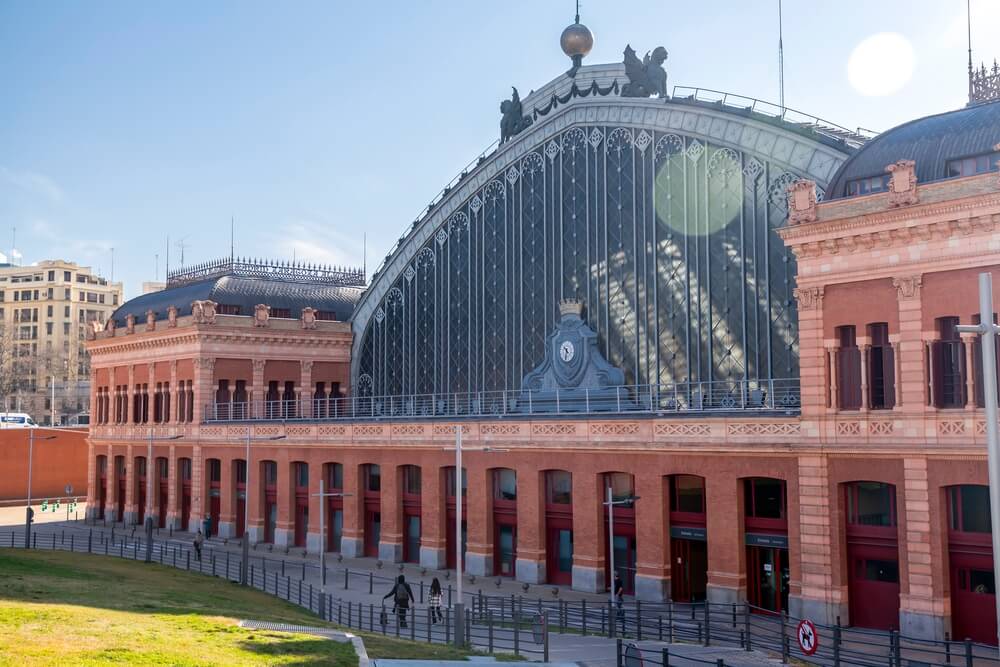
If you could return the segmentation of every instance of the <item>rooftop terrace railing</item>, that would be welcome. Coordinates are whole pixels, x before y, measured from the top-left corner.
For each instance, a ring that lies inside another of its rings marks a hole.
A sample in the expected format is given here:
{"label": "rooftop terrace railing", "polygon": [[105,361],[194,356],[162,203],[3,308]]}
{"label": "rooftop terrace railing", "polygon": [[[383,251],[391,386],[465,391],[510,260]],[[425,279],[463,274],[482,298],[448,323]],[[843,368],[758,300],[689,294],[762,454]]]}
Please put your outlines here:
{"label": "rooftop terrace railing", "polygon": [[388,419],[438,419],[581,415],[654,415],[732,413],[775,413],[798,414],[800,403],[799,379],[774,379],[770,380],[621,386],[596,390],[579,389],[563,390],[506,391],[408,395],[356,396],[337,398],[216,402],[205,406],[206,422],[307,420],[312,421],[364,421]]}

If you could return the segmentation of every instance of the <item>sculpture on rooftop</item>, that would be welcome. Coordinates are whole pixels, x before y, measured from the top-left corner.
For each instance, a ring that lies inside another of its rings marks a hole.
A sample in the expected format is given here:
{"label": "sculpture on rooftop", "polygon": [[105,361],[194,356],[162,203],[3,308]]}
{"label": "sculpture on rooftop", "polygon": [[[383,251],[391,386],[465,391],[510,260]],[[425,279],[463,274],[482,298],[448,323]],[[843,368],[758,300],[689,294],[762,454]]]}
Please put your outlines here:
{"label": "sculpture on rooftop", "polygon": [[636,53],[628,44],[624,51],[624,65],[629,82],[622,87],[621,97],[649,97],[655,94],[662,99],[667,98],[667,76],[663,64],[668,56],[666,49],[661,46],[655,48],[650,55],[648,51],[641,62],[637,57]]}
{"label": "sculpture on rooftop", "polygon": [[505,100],[501,102],[500,109],[502,116],[500,124],[501,135],[500,140],[500,145],[502,145],[521,132],[532,124],[532,119],[524,115],[522,106],[517,89],[512,87],[513,94],[511,100]]}

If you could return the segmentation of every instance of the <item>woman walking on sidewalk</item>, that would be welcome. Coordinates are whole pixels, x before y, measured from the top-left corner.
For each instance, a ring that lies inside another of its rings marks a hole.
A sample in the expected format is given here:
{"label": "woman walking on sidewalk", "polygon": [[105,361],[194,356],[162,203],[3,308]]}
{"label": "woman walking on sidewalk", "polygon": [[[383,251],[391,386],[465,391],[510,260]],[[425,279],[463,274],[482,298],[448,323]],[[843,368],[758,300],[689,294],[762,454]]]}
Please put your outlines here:
{"label": "woman walking on sidewalk", "polygon": [[431,583],[428,601],[430,616],[430,623],[435,624],[443,620],[443,615],[441,610],[442,600],[442,589],[439,580],[435,577]]}

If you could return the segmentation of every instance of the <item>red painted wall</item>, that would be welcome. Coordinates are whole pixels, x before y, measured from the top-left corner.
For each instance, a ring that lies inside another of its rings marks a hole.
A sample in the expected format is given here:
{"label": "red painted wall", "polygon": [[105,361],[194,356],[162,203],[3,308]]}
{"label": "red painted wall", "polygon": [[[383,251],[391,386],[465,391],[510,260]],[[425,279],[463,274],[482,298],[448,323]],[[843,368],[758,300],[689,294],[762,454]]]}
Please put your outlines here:
{"label": "red painted wall", "polygon": [[[36,499],[64,497],[66,484],[73,484],[73,495],[85,497],[87,486],[87,429],[72,430],[34,429],[36,438],[33,454],[32,496]],[[29,429],[0,429],[0,504],[25,499],[27,491],[28,449]],[[55,434],[54,440],[42,440],[38,438]]]}

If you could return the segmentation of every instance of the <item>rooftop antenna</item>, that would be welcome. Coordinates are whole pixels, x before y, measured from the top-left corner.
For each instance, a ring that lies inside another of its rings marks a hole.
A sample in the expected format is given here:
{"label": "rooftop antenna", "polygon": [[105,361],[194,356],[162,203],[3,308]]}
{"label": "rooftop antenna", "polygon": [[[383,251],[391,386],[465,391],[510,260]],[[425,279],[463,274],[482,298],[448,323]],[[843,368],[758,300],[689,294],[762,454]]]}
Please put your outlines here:
{"label": "rooftop antenna", "polygon": [[367,273],[366,272],[366,233],[363,233],[363,272],[362,274],[363,280],[366,280]]}
{"label": "rooftop antenna", "polygon": [[[12,228],[12,237],[11,250],[10,255],[8,260],[12,266],[14,263],[14,251],[16,247],[16,224]],[[971,81],[971,60],[970,62],[970,83]]]}
{"label": "rooftop antenna", "polygon": [[[784,79],[783,56],[783,27],[782,4],[782,0],[778,0],[779,26],[778,60],[779,82],[779,93],[780,105],[783,116],[785,109]],[[971,71],[971,63],[970,65],[970,73]]]}
{"label": "rooftop antenna", "polygon": [[157,253],[154,255],[155,259],[155,263],[154,282],[157,282],[159,277],[159,254]]}
{"label": "rooftop antenna", "polygon": [[235,224],[234,219],[234,215],[231,218],[231,254],[230,256],[231,264],[234,260],[234,226]]}
{"label": "rooftop antenna", "polygon": [[114,247],[111,247],[110,250],[111,258],[110,281],[112,283],[114,283]]}
{"label": "rooftop antenna", "polygon": [[973,78],[973,63],[972,56],[971,33],[971,0],[967,0],[967,28],[968,50],[968,74],[969,104],[973,102],[974,93]]}
{"label": "rooftop antenna", "polygon": [[191,246],[184,241],[189,237],[185,236],[178,240],[176,244],[180,250],[180,264],[183,269],[185,261],[184,258],[185,249]]}
{"label": "rooftop antenna", "polygon": [[166,238],[165,260],[166,258],[165,267],[165,281],[169,278],[169,250],[170,246],[169,235],[167,233]]}
{"label": "rooftop antenna", "polygon": [[579,0],[576,0],[575,23],[579,24],[580,20],[580,4]]}

